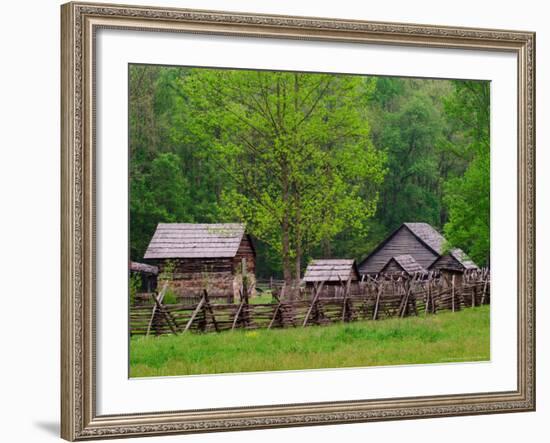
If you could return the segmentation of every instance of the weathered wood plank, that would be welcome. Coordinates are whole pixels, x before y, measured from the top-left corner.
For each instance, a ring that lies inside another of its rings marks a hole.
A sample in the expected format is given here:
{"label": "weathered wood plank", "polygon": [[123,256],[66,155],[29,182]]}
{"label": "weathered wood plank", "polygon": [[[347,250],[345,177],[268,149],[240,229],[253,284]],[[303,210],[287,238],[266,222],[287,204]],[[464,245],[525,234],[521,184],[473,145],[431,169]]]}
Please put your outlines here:
{"label": "weathered wood plank", "polygon": [[195,309],[192,314],[191,317],[185,327],[183,332],[187,332],[193,323],[195,319],[195,318],[202,308],[202,307],[205,302],[205,300],[204,296],[203,296]]}
{"label": "weathered wood plank", "polygon": [[[146,336],[149,336],[151,329],[155,316],[158,304],[157,303],[157,298],[154,293],[151,293],[152,298],[155,300],[155,304],[152,308],[152,312],[149,324],[147,330]],[[158,300],[162,301],[166,292],[167,288],[167,283],[165,283],[159,295]]]}

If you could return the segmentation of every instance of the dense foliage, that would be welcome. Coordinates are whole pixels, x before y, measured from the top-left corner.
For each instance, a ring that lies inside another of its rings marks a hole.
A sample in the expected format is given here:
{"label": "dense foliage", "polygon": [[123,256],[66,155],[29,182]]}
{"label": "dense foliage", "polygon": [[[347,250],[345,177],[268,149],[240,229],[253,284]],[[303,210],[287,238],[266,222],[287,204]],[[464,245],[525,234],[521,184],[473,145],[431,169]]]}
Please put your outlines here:
{"label": "dense foliage", "polygon": [[489,82],[456,82],[454,94],[445,101],[447,114],[455,121],[466,138],[466,142],[462,147],[462,155],[470,160],[465,174],[448,181],[445,185],[444,201],[448,208],[449,214],[449,219],[444,228],[447,239],[451,244],[459,245],[465,249],[476,262],[483,264],[489,264],[490,241],[490,117],[489,112],[490,97]]}
{"label": "dense foliage", "polygon": [[444,231],[451,245],[461,247],[480,264],[486,264],[489,256],[489,85],[485,82],[474,82],[339,75],[165,67],[134,65],[130,67],[130,229],[132,258],[140,261],[158,222],[245,222],[256,243],[259,275],[282,275],[287,281],[296,278],[312,256],[363,258],[380,240],[405,221],[425,221]]}

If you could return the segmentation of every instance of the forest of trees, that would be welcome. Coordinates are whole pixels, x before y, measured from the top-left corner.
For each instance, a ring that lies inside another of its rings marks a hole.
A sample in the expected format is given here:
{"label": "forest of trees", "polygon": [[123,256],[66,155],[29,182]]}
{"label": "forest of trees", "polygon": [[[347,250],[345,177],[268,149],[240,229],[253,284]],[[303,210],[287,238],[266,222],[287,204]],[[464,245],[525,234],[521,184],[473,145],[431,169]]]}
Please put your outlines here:
{"label": "forest of trees", "polygon": [[130,180],[130,258],[140,261],[158,222],[244,222],[256,242],[258,276],[282,276],[288,281],[299,277],[310,257],[364,258],[381,240],[405,221],[427,221],[445,234],[450,247],[462,247],[480,266],[489,264],[489,210],[490,183],[489,104],[489,82],[417,79],[386,77],[130,65],[129,72]]}

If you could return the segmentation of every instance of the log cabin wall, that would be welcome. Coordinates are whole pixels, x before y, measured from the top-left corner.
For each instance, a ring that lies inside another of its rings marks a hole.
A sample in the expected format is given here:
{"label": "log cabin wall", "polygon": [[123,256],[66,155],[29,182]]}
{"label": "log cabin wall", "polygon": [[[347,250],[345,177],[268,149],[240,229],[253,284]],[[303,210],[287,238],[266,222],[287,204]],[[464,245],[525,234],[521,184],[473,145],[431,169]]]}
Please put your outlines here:
{"label": "log cabin wall", "polygon": [[166,270],[173,267],[173,272],[169,273],[168,286],[178,297],[197,296],[206,288],[211,297],[225,297],[237,299],[242,285],[242,258],[246,259],[247,267],[248,283],[250,287],[255,287],[255,258],[253,246],[248,236],[244,236],[236,255],[232,258],[212,258],[174,259],[160,260],[156,262],[160,272],[159,285],[161,289],[165,281],[162,277]]}
{"label": "log cabin wall", "polygon": [[[204,289],[207,289],[210,295],[214,297],[230,297],[233,293],[233,284],[234,276],[232,272],[232,262],[230,258],[196,258],[188,259],[180,258],[176,259],[159,260],[157,263],[160,271],[158,287],[162,288],[165,282],[168,281],[168,286],[177,296],[181,298],[200,295]],[[173,268],[172,272],[169,271]]]}
{"label": "log cabin wall", "polygon": [[410,254],[423,268],[427,269],[439,256],[431,250],[425,245],[403,225],[380,249],[372,254],[364,261],[360,264],[359,271],[362,274],[370,274],[379,273],[385,265],[392,257],[403,254]]}
{"label": "log cabin wall", "polygon": [[167,281],[170,289],[180,298],[201,296],[202,291],[207,290],[211,299],[223,297],[230,301],[237,297],[242,284],[242,260],[246,259],[249,287],[255,287],[255,252],[250,236],[245,233],[244,224],[219,224],[163,223],[159,223],[143,258],[158,265],[160,273],[159,278],[159,287],[162,288]]}
{"label": "log cabin wall", "polygon": [[[248,235],[244,235],[242,239],[236,254],[232,261],[232,267],[234,276],[234,294],[235,298],[239,298],[239,290],[242,286],[242,260],[246,258],[246,268],[248,279],[248,287],[250,288],[255,288],[256,284],[256,279],[255,275],[256,267],[255,252],[250,238]],[[252,295],[255,295],[255,290],[253,289]]]}
{"label": "log cabin wall", "polygon": [[393,273],[401,273],[405,270],[395,262],[397,261],[393,260],[389,261],[387,265],[383,268],[383,272],[392,274]]}
{"label": "log cabin wall", "polygon": [[242,259],[245,258],[247,265],[247,272],[251,274],[255,274],[255,255],[253,247],[250,239],[248,236],[244,236],[240,244],[236,254],[233,260],[233,272],[236,273],[241,272],[242,263]]}
{"label": "log cabin wall", "polygon": [[358,283],[360,276],[354,259],[314,259],[308,265],[305,271],[303,280],[305,283],[305,290],[314,293],[322,282],[323,287],[320,293],[322,297],[333,297],[344,296],[349,280],[350,288],[350,293],[357,293]]}

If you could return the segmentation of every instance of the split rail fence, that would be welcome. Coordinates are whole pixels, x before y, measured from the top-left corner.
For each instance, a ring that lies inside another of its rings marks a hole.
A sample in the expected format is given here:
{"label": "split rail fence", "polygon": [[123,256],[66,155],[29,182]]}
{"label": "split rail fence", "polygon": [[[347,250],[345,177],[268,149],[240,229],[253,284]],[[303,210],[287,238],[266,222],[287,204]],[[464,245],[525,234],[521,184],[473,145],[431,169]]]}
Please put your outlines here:
{"label": "split rail fence", "polygon": [[166,287],[158,294],[150,293],[153,304],[133,306],[130,311],[130,334],[135,335],[150,335],[177,334],[189,332],[215,332],[238,329],[302,327],[360,320],[374,320],[423,314],[434,314],[443,310],[457,311],[471,307],[490,303],[490,273],[486,268],[452,276],[433,273],[410,276],[400,275],[369,277],[360,282],[340,282],[338,291],[323,282],[311,288],[303,288],[291,297],[285,294],[285,286],[272,287],[272,303],[253,304],[249,302],[251,289],[247,290],[239,303],[215,303],[210,300],[207,290],[183,303],[163,304]]}

